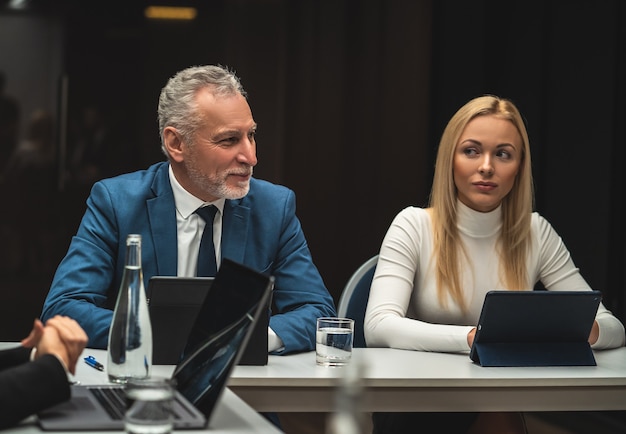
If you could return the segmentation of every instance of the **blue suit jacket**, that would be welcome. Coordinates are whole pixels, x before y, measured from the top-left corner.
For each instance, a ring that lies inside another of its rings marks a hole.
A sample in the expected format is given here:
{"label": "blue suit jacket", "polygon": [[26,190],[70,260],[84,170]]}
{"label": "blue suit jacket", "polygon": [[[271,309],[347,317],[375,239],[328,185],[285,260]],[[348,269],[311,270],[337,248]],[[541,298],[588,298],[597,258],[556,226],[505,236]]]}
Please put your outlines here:
{"label": "blue suit jacket", "polygon": [[[65,257],[59,265],[43,307],[42,319],[46,320],[57,314],[69,316],[77,320],[89,336],[89,347],[106,349],[110,322],[124,268],[126,236],[131,233],[141,234],[143,276],[146,283],[154,275],[177,276],[177,239],[175,203],[168,175],[168,162],[161,162],[143,170],[100,181],[93,186],[82,221]],[[221,256],[246,265],[255,270],[276,276],[272,302],[275,308],[270,319],[270,326],[284,342],[284,353],[313,350],[315,345],[315,326],[317,317],[336,315],[334,302],[313,262],[300,223],[295,214],[295,194],[290,189],[252,178],[249,193],[240,200],[226,200],[223,219]]]}

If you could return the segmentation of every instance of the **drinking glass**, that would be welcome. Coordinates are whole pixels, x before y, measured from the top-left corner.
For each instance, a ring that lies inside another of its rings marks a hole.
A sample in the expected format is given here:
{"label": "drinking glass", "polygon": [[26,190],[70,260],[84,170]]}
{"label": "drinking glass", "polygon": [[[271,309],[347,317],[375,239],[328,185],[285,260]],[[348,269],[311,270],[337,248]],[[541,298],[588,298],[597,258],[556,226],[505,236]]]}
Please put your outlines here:
{"label": "drinking glass", "polygon": [[354,320],[349,318],[323,317],[317,319],[316,338],[316,364],[323,366],[341,366],[347,364],[351,358],[353,344],[354,324]]}
{"label": "drinking glass", "polygon": [[131,434],[170,434],[173,430],[173,423],[172,406],[175,394],[175,388],[172,380],[167,378],[156,377],[142,378],[130,378],[126,384],[126,393],[129,405],[125,415],[125,432]]}

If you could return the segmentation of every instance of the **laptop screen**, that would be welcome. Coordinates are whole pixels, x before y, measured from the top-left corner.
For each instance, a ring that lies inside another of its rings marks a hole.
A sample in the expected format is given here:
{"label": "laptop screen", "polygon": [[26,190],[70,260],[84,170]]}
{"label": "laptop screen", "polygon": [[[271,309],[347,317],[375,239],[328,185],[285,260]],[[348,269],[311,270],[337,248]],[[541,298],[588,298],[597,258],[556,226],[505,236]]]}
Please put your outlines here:
{"label": "laptop screen", "polygon": [[221,263],[219,271],[201,308],[191,331],[184,351],[183,360],[176,368],[173,375],[178,385],[178,390],[191,402],[202,411],[213,407],[225,385],[231,370],[237,364],[243,353],[242,349],[247,342],[255,324],[268,305],[274,279],[225,258]]}

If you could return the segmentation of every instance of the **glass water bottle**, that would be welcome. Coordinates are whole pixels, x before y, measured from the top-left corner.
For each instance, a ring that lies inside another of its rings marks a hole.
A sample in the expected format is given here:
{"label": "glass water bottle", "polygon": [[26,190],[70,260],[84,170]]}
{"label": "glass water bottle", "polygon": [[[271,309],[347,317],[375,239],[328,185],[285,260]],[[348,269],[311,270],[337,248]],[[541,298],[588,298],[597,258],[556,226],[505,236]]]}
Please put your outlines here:
{"label": "glass water bottle", "polygon": [[108,362],[107,369],[109,381],[117,383],[125,383],[130,378],[145,378],[149,376],[152,362],[152,334],[151,325],[144,286],[141,259],[141,236],[137,234],[131,234],[127,236],[125,266],[109,332],[108,355]]}

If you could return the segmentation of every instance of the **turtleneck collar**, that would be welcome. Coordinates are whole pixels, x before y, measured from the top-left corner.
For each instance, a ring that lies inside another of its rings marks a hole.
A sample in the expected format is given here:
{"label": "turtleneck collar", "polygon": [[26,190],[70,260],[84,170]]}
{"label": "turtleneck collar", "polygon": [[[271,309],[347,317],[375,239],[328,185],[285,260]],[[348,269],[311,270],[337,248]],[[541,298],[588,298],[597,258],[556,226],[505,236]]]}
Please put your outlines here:
{"label": "turtleneck collar", "polygon": [[490,237],[500,231],[502,224],[502,210],[500,205],[492,211],[487,213],[475,211],[464,204],[457,199],[457,224],[460,232],[473,237]]}

